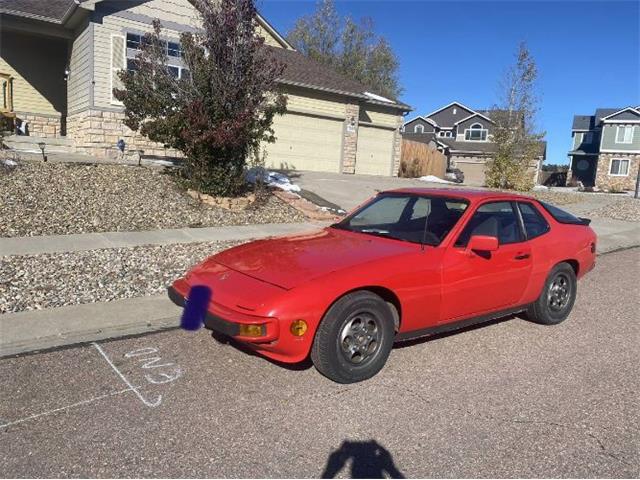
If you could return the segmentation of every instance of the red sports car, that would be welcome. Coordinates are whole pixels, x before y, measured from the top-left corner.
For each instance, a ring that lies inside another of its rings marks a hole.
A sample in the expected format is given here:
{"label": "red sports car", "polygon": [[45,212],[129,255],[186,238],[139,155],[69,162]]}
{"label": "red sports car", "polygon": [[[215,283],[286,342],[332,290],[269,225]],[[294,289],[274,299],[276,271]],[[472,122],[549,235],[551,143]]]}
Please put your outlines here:
{"label": "red sports car", "polygon": [[550,325],[561,323],[570,313],[576,297],[577,280],[595,266],[596,236],[587,219],[576,217],[556,207],[529,197],[497,192],[447,189],[403,189],[381,192],[338,223],[310,233],[255,241],[213,255],[171,285],[168,296],[179,305],[184,305],[193,286],[205,286],[213,295],[201,311],[205,327],[244,343],[269,358],[288,363],[300,362],[310,356],[317,370],[334,381],[344,383],[362,381],[375,375],[384,365],[395,341],[451,330],[523,311],[534,322]]}

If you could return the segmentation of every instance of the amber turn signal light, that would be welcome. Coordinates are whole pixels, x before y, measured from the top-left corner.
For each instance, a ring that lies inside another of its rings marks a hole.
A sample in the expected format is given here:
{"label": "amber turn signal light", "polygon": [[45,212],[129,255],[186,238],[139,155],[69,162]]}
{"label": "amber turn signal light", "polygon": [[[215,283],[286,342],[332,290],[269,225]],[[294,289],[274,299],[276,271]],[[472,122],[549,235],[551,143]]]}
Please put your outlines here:
{"label": "amber turn signal light", "polygon": [[239,336],[252,337],[259,337],[264,336],[265,332],[264,325],[248,324],[239,324]]}
{"label": "amber turn signal light", "polygon": [[295,336],[301,336],[305,334],[308,328],[307,323],[303,320],[296,320],[291,323],[290,329],[291,333]]}

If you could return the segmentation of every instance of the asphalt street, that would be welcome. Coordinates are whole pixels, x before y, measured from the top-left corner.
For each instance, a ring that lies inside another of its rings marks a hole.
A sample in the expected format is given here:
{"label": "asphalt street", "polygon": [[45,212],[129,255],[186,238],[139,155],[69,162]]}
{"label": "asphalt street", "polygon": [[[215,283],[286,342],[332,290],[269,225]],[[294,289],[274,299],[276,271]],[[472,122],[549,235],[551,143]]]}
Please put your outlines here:
{"label": "asphalt street", "polygon": [[101,342],[0,360],[0,471],[3,477],[255,477],[382,476],[401,477],[638,477],[640,473],[640,351],[640,285],[640,248],[600,256],[595,270],[580,282],[578,299],[571,317],[560,326],[546,327],[515,318],[444,336],[397,345],[383,371],[371,380],[355,385],[335,385],[307,365],[286,368],[231,346],[219,344],[204,330],[193,333],[176,330]]}

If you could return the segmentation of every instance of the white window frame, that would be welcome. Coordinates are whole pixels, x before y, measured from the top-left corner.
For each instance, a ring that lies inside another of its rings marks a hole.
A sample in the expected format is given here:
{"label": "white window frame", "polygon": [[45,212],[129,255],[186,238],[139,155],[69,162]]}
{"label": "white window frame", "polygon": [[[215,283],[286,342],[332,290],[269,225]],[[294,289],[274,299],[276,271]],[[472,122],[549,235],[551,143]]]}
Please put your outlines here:
{"label": "white window frame", "polygon": [[[464,130],[464,137],[465,141],[476,142],[484,142],[488,141],[488,129],[485,129],[483,125],[481,123],[477,122],[473,124],[469,127],[470,128]],[[467,132],[469,132],[473,130],[475,132],[479,131],[480,132],[484,132],[484,139],[475,139],[467,138]],[[479,127],[481,128],[476,128]]]}
{"label": "white window frame", "polygon": [[[634,125],[618,125],[616,131],[615,144],[630,144],[633,142],[634,130]],[[620,136],[621,128],[624,133],[622,139],[623,140],[619,140]],[[628,136],[627,133],[630,129],[630,133]]]}
{"label": "white window frame", "polygon": [[438,132],[438,137],[445,138],[453,138],[453,132],[450,130],[442,130]]}
{"label": "white window frame", "polygon": [[[621,158],[611,158],[609,167],[609,171],[608,175],[611,176],[626,177],[629,175],[630,161],[629,159]],[[626,173],[623,174],[619,173],[612,173],[612,168],[614,160],[619,162],[619,172],[620,170],[620,165],[622,165],[622,162],[626,162]]]}
{"label": "white window frame", "polygon": [[[424,125],[420,124],[414,126],[414,132],[412,133],[424,133]],[[417,130],[420,129],[420,131]]]}

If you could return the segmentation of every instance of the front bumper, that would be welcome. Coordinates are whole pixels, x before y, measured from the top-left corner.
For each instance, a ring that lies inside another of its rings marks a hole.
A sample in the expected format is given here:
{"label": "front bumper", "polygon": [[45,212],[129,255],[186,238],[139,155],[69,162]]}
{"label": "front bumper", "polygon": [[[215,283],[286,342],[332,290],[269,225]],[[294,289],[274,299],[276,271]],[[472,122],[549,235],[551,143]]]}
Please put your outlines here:
{"label": "front bumper", "polygon": [[[225,310],[223,315],[234,318],[234,320],[228,320],[217,314],[211,311],[211,307],[206,313],[204,323],[205,328],[235,338],[244,342],[253,343],[265,343],[274,342],[279,337],[279,325],[276,318],[257,317],[231,311],[218,306],[219,310]],[[257,337],[247,337],[240,334],[240,324],[264,325],[265,335]],[[168,295],[171,301],[178,306],[184,307],[185,303],[185,295],[182,294],[171,285],[168,289]],[[216,309],[214,305],[213,309]]]}

